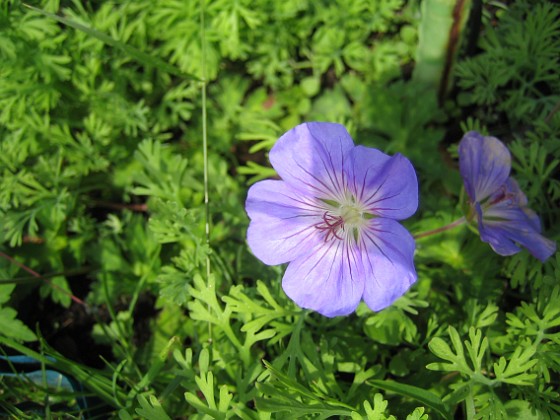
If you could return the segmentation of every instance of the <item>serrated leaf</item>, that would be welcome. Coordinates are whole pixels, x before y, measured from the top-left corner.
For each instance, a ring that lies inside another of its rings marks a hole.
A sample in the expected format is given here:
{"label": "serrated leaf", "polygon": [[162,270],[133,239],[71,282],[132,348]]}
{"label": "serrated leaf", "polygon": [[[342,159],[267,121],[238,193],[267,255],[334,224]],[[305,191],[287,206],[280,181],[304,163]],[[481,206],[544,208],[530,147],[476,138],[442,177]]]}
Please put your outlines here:
{"label": "serrated leaf", "polygon": [[465,344],[468,353],[472,362],[473,367],[475,372],[480,372],[482,369],[482,360],[488,347],[488,341],[487,337],[482,338],[482,331],[471,327],[469,330],[469,341],[466,341]]}
{"label": "serrated leaf", "polygon": [[425,414],[425,409],[422,407],[416,407],[413,412],[407,416],[406,420],[428,420],[429,418],[428,414]]}
{"label": "serrated leaf", "polygon": [[533,385],[537,375],[534,373],[528,373],[527,371],[537,364],[538,360],[533,358],[537,350],[532,346],[523,348],[522,346],[516,348],[508,361],[506,361],[505,357],[501,357],[498,362],[494,363],[494,372],[498,381],[521,386],[528,386]]}
{"label": "serrated leaf", "polygon": [[17,311],[12,308],[6,308],[0,307],[0,330],[2,335],[20,341],[33,341],[37,340],[35,333],[31,330],[21,321],[17,317]]}
{"label": "serrated leaf", "polygon": [[366,414],[368,420],[386,420],[394,418],[391,416],[389,417],[385,416],[385,412],[388,406],[388,401],[386,401],[380,393],[375,393],[373,401],[373,408],[368,400],[363,403]]}
{"label": "serrated leaf", "polygon": [[139,395],[137,399],[141,407],[142,408],[136,408],[136,413],[148,420],[172,420],[170,418],[162,407],[160,403],[154,395],[148,395],[149,401],[144,395]]}
{"label": "serrated leaf", "polygon": [[[200,411],[212,416],[213,418],[222,419],[229,418],[228,413],[230,413],[230,403],[233,397],[232,393],[229,393],[226,385],[222,385],[219,390],[219,399],[217,405],[215,400],[214,377],[213,373],[210,371],[204,373],[201,368],[201,374],[195,377],[195,381],[198,388],[204,397],[204,402],[193,393],[187,391],[184,396],[187,402]],[[204,348],[201,353],[200,357],[204,358],[208,357],[208,351]],[[208,363],[203,359],[202,364]],[[203,354],[204,350],[207,353]]]}
{"label": "serrated leaf", "polygon": [[368,383],[385,390],[395,392],[399,394],[416,400],[440,413],[445,419],[452,419],[453,417],[448,408],[438,396],[433,393],[422,388],[407,384],[399,383],[395,381],[383,380],[369,380]]}
{"label": "serrated leaf", "polygon": [[198,363],[200,371],[200,372],[204,374],[208,372],[209,366],[209,353],[208,349],[204,348],[205,349],[202,349],[199,355]]}
{"label": "serrated leaf", "polygon": [[448,330],[455,352],[451,348],[444,340],[438,337],[434,337],[428,344],[429,349],[437,356],[451,363],[443,363],[439,362],[427,364],[426,368],[431,370],[454,371],[458,371],[470,377],[474,373],[465,360],[463,345],[456,329],[450,326]]}
{"label": "serrated leaf", "polygon": [[13,284],[0,284],[0,306],[4,304],[9,301],[12,293],[15,288],[16,284],[12,283]]}
{"label": "serrated leaf", "polygon": [[130,45],[117,40],[106,34],[86,26],[82,24],[32,6],[24,3],[23,5],[33,11],[42,15],[50,18],[68,26],[83,32],[113,47],[121,50],[134,59],[148,66],[152,66],[169,73],[183,78],[200,81],[200,79],[193,75],[185,73],[167,62],[159,58],[146,53]]}

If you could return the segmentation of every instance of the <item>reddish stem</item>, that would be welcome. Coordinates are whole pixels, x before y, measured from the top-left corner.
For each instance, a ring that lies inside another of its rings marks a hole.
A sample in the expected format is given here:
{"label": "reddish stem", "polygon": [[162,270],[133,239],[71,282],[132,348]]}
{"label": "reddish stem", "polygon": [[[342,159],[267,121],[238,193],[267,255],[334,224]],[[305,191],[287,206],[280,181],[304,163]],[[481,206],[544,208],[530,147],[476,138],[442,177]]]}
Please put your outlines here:
{"label": "reddish stem", "polygon": [[120,210],[128,209],[129,210],[139,212],[147,212],[148,208],[147,204],[143,203],[139,204],[127,204],[115,203],[103,201],[93,201],[93,205],[97,207],[102,207]]}
{"label": "reddish stem", "polygon": [[439,228],[423,232],[413,235],[414,238],[417,239],[429,236],[443,232],[451,229],[462,224],[466,221],[465,217],[461,217],[461,218],[449,224]]}
{"label": "reddish stem", "polygon": [[560,102],[558,102],[552,110],[546,117],[544,120],[545,124],[549,124],[553,117],[556,112],[560,111]]}
{"label": "reddish stem", "polygon": [[30,274],[46,282],[50,286],[60,291],[65,294],[69,295],[72,300],[77,303],[83,306],[87,306],[85,302],[80,299],[42,276],[30,268],[21,263],[8,255],[0,251],[0,256],[1,256]]}
{"label": "reddish stem", "polygon": [[23,236],[23,243],[40,244],[44,243],[45,241],[43,238],[31,236]]}

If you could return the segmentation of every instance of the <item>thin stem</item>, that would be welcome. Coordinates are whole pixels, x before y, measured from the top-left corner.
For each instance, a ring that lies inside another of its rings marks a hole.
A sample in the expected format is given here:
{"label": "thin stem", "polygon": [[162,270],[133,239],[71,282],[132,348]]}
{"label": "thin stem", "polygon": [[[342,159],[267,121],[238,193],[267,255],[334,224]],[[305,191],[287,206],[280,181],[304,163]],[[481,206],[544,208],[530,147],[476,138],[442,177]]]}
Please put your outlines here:
{"label": "thin stem", "polygon": [[[146,272],[140,279],[136,287],[131,300],[128,311],[130,314],[132,316],[140,294],[149,276],[149,272]],[[161,245],[158,245],[150,261],[150,268],[153,268],[157,259],[159,258],[161,249]]]}
{"label": "thin stem", "polygon": [[[125,327],[123,327],[121,319],[119,319],[111,302],[107,279],[104,275],[101,281],[102,281],[103,289],[105,296],[106,306],[111,318],[116,326],[117,332],[117,340],[126,356],[126,360],[134,362],[134,360],[131,349],[131,343],[126,339],[127,335],[125,331]],[[138,367],[135,363],[132,363],[133,367],[137,374],[139,379],[141,379],[142,375]],[[106,329],[102,323],[100,323],[101,327],[109,338],[112,334]]]}
{"label": "thin stem", "polygon": [[[200,4],[201,10],[200,14],[201,36],[201,46],[202,56],[201,60],[202,80],[201,92],[202,98],[202,129],[203,151],[203,171],[204,193],[205,219],[205,232],[206,244],[209,249],[210,239],[210,218],[208,178],[208,154],[207,131],[207,115],[206,86],[207,82],[206,69],[206,49],[205,26],[205,0],[200,0]],[[211,287],[210,278],[211,273],[210,266],[210,258],[208,254],[206,256],[206,272],[207,282],[210,288]],[[212,340],[212,328],[211,323],[208,324],[209,339]]]}
{"label": "thin stem", "polygon": [[449,230],[466,222],[466,217],[462,217],[449,224],[439,228],[423,232],[413,235],[414,239],[418,239],[436,234]]}
{"label": "thin stem", "polygon": [[469,385],[469,393],[465,399],[466,415],[467,420],[471,420],[475,418],[476,411],[474,403],[474,395],[472,387],[472,385]]}
{"label": "thin stem", "polygon": [[86,303],[66,290],[57,285],[53,283],[30,268],[21,263],[8,255],[0,251],[0,256],[1,256],[19,267],[33,276],[42,280],[50,286],[55,289],[67,295],[75,302],[85,307],[87,307]]}
{"label": "thin stem", "polygon": [[552,110],[546,117],[544,120],[545,124],[549,124],[553,117],[556,112],[560,111],[560,102],[558,102]]}
{"label": "thin stem", "polygon": [[[88,266],[84,266],[84,267],[62,271],[51,272],[47,274],[42,274],[39,279],[43,280],[50,279],[54,277],[61,276],[69,277],[82,275],[87,273],[91,273],[93,272],[92,268]],[[34,282],[38,281],[36,276],[21,276],[19,277],[12,277],[8,279],[0,279],[0,285],[5,284],[10,284],[14,283],[18,284],[23,283]]]}
{"label": "thin stem", "polygon": [[107,208],[118,210],[124,210],[126,209],[137,212],[148,212],[148,207],[146,203],[133,204],[129,204],[115,203],[104,201],[93,201],[91,206]]}

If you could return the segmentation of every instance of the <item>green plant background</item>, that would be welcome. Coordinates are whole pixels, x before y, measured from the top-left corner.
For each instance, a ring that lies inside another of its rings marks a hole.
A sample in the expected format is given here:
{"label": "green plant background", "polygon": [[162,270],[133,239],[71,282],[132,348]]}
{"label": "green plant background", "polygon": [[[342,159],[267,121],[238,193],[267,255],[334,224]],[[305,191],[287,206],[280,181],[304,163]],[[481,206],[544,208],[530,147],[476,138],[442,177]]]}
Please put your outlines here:
{"label": "green plant background", "polygon": [[[434,28],[446,39],[455,2],[444,0],[296,0],[34,1],[4,0],[0,1],[0,352],[5,355],[23,354],[82,383],[84,392],[69,393],[43,383],[32,383],[11,365],[15,377],[0,376],[0,410],[18,418],[57,416],[97,418],[330,418],[557,418],[560,414],[559,378],[560,362],[560,254],[542,264],[525,251],[509,258],[500,257],[464,226],[417,242],[418,283],[391,307],[375,314],[362,304],[352,316],[328,319],[296,307],[281,291],[282,267],[266,267],[252,256],[244,240],[248,220],[243,208],[247,188],[256,181],[276,175],[265,157],[279,135],[303,121],[343,122],[357,143],[408,156],[417,170],[421,195],[419,212],[404,224],[413,234],[440,227],[462,216],[462,183],[456,166],[457,145],[464,132],[473,129],[502,138],[514,155],[513,173],[541,218],[547,236],[557,241],[560,235],[560,184],[558,177],[560,158],[560,6],[544,1],[467,1],[458,27],[461,37],[454,55],[445,56],[450,45],[431,43]],[[453,64],[441,95],[443,64]],[[84,354],[84,341],[96,353],[94,362]],[[88,399],[88,407],[74,408],[80,394]]]}

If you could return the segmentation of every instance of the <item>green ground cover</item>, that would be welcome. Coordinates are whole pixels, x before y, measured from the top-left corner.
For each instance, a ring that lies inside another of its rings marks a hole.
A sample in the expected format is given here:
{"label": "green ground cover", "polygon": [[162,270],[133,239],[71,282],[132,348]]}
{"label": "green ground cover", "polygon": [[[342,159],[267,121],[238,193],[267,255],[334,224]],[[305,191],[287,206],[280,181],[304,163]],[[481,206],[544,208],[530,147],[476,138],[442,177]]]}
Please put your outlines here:
{"label": "green ground cover", "polygon": [[[245,419],[298,418],[406,419],[447,418],[539,419],[560,417],[560,253],[542,263],[525,250],[507,258],[496,254],[479,237],[475,225],[463,225],[425,238],[421,233],[447,225],[465,214],[466,198],[457,162],[459,141],[469,129],[500,138],[512,153],[513,174],[539,217],[546,237],[558,242],[560,235],[560,5],[548,1],[350,0],[194,0],[132,1],[0,0],[0,357],[0,412],[14,418],[241,418]],[[407,156],[419,176],[419,210],[402,224],[417,237],[415,259],[418,281],[391,307],[375,313],[362,303],[352,316],[329,318],[300,308],[286,296],[280,283],[286,266],[267,266],[254,257],[245,241],[249,220],[244,207],[248,188],[259,180],[277,176],[266,156],[281,134],[306,120],[343,123],[357,144]],[[18,364],[14,355],[27,356],[35,365]]]}

